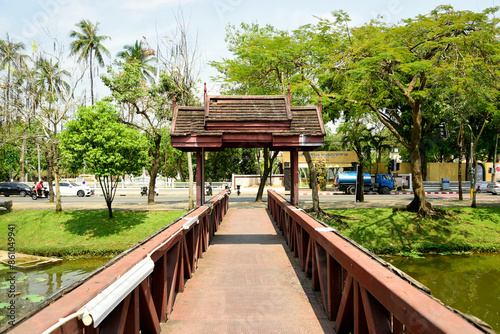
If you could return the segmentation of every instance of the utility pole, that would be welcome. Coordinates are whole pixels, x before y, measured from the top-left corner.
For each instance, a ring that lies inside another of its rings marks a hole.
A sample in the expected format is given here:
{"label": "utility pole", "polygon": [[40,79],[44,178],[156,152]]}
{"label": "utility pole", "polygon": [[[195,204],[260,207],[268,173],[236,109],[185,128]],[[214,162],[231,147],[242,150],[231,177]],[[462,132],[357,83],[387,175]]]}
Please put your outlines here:
{"label": "utility pole", "polygon": [[493,166],[491,181],[491,182],[495,182],[496,180],[496,166],[497,158],[498,140],[499,134],[497,129],[495,145],[494,153]]}

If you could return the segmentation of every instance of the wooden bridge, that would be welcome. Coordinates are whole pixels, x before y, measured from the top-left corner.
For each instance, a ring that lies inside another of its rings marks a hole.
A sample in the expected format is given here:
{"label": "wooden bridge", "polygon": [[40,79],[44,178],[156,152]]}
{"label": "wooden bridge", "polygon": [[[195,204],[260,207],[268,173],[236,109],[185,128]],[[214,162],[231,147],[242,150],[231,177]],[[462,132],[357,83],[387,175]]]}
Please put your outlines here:
{"label": "wooden bridge", "polygon": [[317,221],[272,191],[268,191],[268,208],[229,209],[227,192],[225,191],[154,235],[150,239],[127,252],[85,281],[69,288],[43,302],[41,310],[21,321],[11,329],[12,333],[304,333],[484,333],[489,330],[435,300],[416,283],[332,229]]}

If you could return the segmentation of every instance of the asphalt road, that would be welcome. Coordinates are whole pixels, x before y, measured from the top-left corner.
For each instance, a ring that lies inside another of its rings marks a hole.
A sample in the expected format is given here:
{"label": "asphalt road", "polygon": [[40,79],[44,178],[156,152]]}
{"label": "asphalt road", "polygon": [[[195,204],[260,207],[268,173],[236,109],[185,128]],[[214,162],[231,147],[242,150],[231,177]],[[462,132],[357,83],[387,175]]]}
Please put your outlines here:
{"label": "asphalt road", "polygon": [[[365,202],[356,204],[354,195],[345,195],[320,195],[321,208],[329,209],[384,207],[393,207],[402,206],[409,203],[413,198],[412,194],[365,195]],[[155,198],[155,204],[147,204],[147,198],[136,195],[132,192],[117,194],[111,207],[118,210],[149,210],[153,211],[172,210],[187,210],[187,194],[161,195]],[[63,210],[80,210],[107,209],[106,204],[102,195],[87,197],[62,197]],[[48,209],[54,209],[54,204],[49,203],[47,199],[33,200],[29,197],[11,196],[7,198],[0,198],[0,202],[7,200],[13,200],[13,210]],[[427,198],[434,206],[470,206],[469,194],[464,194],[464,201],[458,201],[458,194],[428,194]],[[230,198],[230,207],[237,207],[261,206],[266,204],[254,202],[255,194],[242,193],[239,197],[233,192]],[[500,195],[495,195],[482,193],[477,195],[477,206],[495,206],[500,205]],[[312,206],[311,194],[304,195],[302,189],[299,194],[300,207],[307,208]],[[267,202],[267,195],[262,199]],[[288,197],[282,190],[280,193]]]}

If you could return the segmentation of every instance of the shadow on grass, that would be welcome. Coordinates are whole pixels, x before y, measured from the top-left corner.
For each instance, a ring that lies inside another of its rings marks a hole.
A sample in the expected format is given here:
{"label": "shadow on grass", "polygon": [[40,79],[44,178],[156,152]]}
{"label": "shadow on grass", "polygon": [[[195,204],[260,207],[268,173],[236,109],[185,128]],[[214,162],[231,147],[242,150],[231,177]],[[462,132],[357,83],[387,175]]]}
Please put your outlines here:
{"label": "shadow on grass", "polygon": [[343,231],[351,238],[362,245],[377,252],[381,252],[393,250],[410,251],[414,249],[416,245],[426,245],[431,248],[437,245],[444,245],[452,243],[458,238],[462,238],[466,239],[471,236],[470,232],[464,229],[458,228],[459,221],[453,218],[442,219],[435,221],[428,220],[420,221],[411,215],[403,216],[398,212],[392,212],[389,216],[381,215],[384,217],[375,218],[378,215],[371,215],[373,218],[365,218],[365,222],[350,223],[352,230],[348,232],[344,229]]}
{"label": "shadow on grass", "polygon": [[70,233],[78,235],[85,235],[91,237],[102,237],[114,235],[133,228],[144,223],[147,219],[148,212],[113,211],[114,216],[113,220],[108,218],[108,211],[100,211],[94,210],[92,211],[67,211],[64,213],[70,217],[68,218],[64,224],[64,228]]}

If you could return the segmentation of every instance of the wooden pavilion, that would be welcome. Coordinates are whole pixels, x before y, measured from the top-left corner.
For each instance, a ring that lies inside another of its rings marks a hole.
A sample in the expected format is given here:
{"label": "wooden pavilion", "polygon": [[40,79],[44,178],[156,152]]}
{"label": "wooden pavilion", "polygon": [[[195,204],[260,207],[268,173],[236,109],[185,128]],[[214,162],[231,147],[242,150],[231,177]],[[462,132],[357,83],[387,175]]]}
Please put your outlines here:
{"label": "wooden pavilion", "polygon": [[317,106],[290,106],[290,91],[288,95],[254,96],[207,95],[205,86],[204,107],[178,106],[174,105],[173,118],[171,129],[171,138],[172,146],[183,151],[189,151],[196,152],[197,159],[196,170],[196,202],[199,207],[205,202],[204,183],[204,152],[221,150],[227,148],[268,148],[272,151],[290,151],[291,188],[290,201],[293,205],[298,205],[298,151],[311,151],[323,146],[325,131],[321,113],[322,111],[321,103]]}

